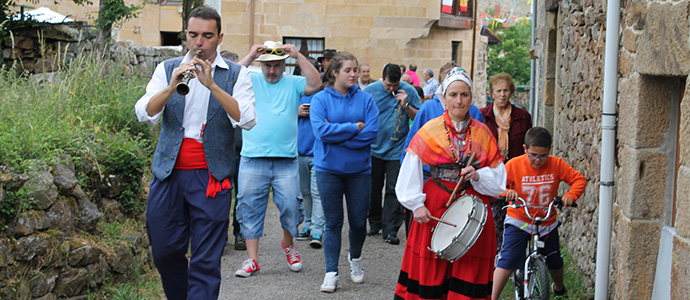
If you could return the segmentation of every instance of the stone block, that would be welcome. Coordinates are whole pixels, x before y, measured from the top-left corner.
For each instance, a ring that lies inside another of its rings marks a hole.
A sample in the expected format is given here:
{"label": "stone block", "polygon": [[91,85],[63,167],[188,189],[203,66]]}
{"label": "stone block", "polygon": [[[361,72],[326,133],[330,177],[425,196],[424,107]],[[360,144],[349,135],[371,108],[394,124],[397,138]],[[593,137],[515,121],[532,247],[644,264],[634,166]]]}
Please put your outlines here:
{"label": "stone block", "polygon": [[57,269],[46,269],[44,270],[35,272],[30,278],[30,286],[32,297],[42,297],[46,295],[54,288],[57,278],[59,274]]}
{"label": "stone block", "polygon": [[12,248],[13,246],[9,239],[3,238],[1,239],[0,240],[0,268],[3,268],[7,266],[11,263],[13,258],[12,253]]}
{"label": "stone block", "polygon": [[36,46],[33,38],[18,38],[16,39],[15,40],[15,47],[21,49],[32,49]]}
{"label": "stone block", "polygon": [[328,2],[326,6],[326,11],[329,16],[336,15],[334,16],[345,15],[356,16],[360,14],[361,9],[360,5],[355,4],[346,2],[345,4],[333,4]]}
{"label": "stone block", "polygon": [[74,226],[78,216],[78,206],[76,200],[72,198],[67,198],[65,199],[61,199],[55,202],[50,208],[47,212],[47,216],[52,219],[53,224],[61,230],[68,230]]}
{"label": "stone block", "polygon": [[428,18],[427,9],[426,7],[421,7],[411,6],[407,8],[407,14],[405,14],[409,17],[420,18]]}
{"label": "stone block", "polygon": [[100,257],[103,252],[100,248],[90,246],[86,244],[86,246],[78,248],[74,250],[69,253],[68,264],[73,267],[81,267],[89,265],[99,261]]}
{"label": "stone block", "polygon": [[45,237],[39,236],[31,236],[27,237],[24,237],[18,240],[15,245],[14,254],[14,259],[18,261],[29,261],[48,253],[48,251],[51,245],[49,240]]}
{"label": "stone block", "polygon": [[[331,23],[337,26],[351,27],[372,27],[374,23],[374,19],[370,17],[350,16],[334,16],[329,18],[327,22]],[[369,30],[364,30],[367,31]]]}
{"label": "stone block", "polygon": [[642,76],[634,72],[630,77],[621,81],[619,88],[619,109],[618,138],[620,142],[634,148],[658,148],[664,143],[666,134],[670,125],[669,114],[671,94],[675,83],[664,78]]}
{"label": "stone block", "polygon": [[644,0],[633,0],[631,1],[627,1],[625,5],[623,6],[624,12],[622,16],[621,22],[624,28],[627,27],[631,27],[637,30],[644,29],[647,21],[648,1]]}
{"label": "stone block", "polygon": [[379,16],[383,16],[398,17],[405,16],[407,12],[407,7],[394,5],[383,5],[379,7]]}
{"label": "stone block", "polygon": [[[690,166],[690,118],[685,117],[681,117],[679,121],[679,136],[678,143],[680,146],[679,160],[681,165]],[[690,101],[685,100],[680,103],[680,116],[690,116]],[[690,95],[690,79],[685,88],[684,95]]]}
{"label": "stone block", "polygon": [[70,297],[80,295],[87,284],[89,280],[89,275],[87,269],[83,268],[68,268],[61,272],[58,278],[54,292],[59,296],[65,296]]}
{"label": "stone block", "polygon": [[651,299],[651,295],[654,281],[654,276],[660,238],[660,224],[653,222],[643,222],[633,221],[625,217],[621,217],[616,220],[616,242],[617,246],[615,251],[617,255],[613,263],[615,271],[616,289],[616,299]]}
{"label": "stone block", "polygon": [[634,30],[630,28],[626,28],[623,32],[622,40],[622,44],[624,48],[630,52],[634,53],[637,51],[638,41],[640,34],[638,33]]}
{"label": "stone block", "polygon": [[676,197],[676,202],[675,221],[674,223],[677,234],[678,235],[688,239],[690,238],[690,166],[683,165],[678,168],[676,183],[677,188]]}
{"label": "stone block", "polygon": [[570,15],[570,25],[573,26],[580,26],[585,25],[584,13],[582,12],[575,12]]}
{"label": "stone block", "polygon": [[106,259],[111,270],[115,272],[123,274],[127,272],[131,269],[134,262],[134,254],[132,250],[129,246],[124,243],[120,243],[113,246],[112,250],[112,254],[109,254]]}
{"label": "stone block", "polygon": [[249,12],[249,2],[247,1],[239,1],[237,2],[225,1],[222,6],[221,11],[224,14],[221,16],[227,17],[228,15],[245,13]]}
{"label": "stone block", "polygon": [[44,211],[27,211],[29,212],[24,212],[18,215],[14,222],[10,223],[8,228],[8,232],[16,237],[19,237],[29,235],[39,230],[43,230],[50,227],[53,223],[52,218],[48,217]]}
{"label": "stone block", "polygon": [[655,220],[663,217],[664,202],[666,178],[666,164],[667,156],[661,152],[646,150],[639,150],[624,146],[619,148],[618,155],[618,160],[620,165],[616,179],[617,188],[616,195],[616,202],[620,207],[624,215],[629,218],[636,220],[640,219],[649,220]]}
{"label": "stone block", "polygon": [[361,5],[360,11],[360,15],[364,16],[368,16],[375,17],[380,15],[379,12],[379,8],[383,6],[376,4],[363,4],[365,5]]}
{"label": "stone block", "polygon": [[647,23],[641,37],[646,42],[638,45],[638,59],[645,63],[636,65],[638,72],[645,74],[667,76],[686,76],[690,71],[690,46],[688,33],[690,29],[689,17],[690,1],[685,1],[677,3],[651,3],[649,7]]}
{"label": "stone block", "polygon": [[687,283],[690,282],[690,260],[687,259],[688,253],[690,253],[690,243],[687,238],[681,238],[677,235],[675,235],[673,243],[673,260],[671,274],[671,299],[687,299],[690,294],[690,285]]}
{"label": "stone block", "polygon": [[[551,79],[547,79],[546,81],[545,79],[543,98],[544,96],[544,105],[552,107],[554,105],[554,101],[555,95],[554,96],[555,84],[555,80]],[[552,115],[553,115],[552,112],[551,114],[547,114],[547,116]]]}
{"label": "stone block", "polygon": [[635,61],[636,63],[635,59],[631,54],[631,53],[623,49],[619,51],[619,73],[620,73],[622,77],[626,77],[630,76],[630,74],[634,69]]}

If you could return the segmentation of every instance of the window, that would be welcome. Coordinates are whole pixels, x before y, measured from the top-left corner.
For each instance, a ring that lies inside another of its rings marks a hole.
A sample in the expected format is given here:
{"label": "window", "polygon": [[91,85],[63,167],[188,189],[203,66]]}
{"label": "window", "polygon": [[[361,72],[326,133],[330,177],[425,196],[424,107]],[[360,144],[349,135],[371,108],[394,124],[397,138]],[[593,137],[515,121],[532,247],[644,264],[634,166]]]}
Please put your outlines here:
{"label": "window", "polygon": [[439,20],[439,26],[444,27],[464,29],[472,28],[474,16],[475,2],[470,0],[442,0],[441,11],[441,16]]}
{"label": "window", "polygon": [[[316,59],[323,56],[325,42],[324,38],[315,38],[293,37],[283,37],[283,44],[293,44],[303,55],[312,57]],[[294,70],[297,65],[296,59],[292,58],[288,58],[286,61],[286,68],[285,73],[289,74],[293,74]]]}
{"label": "window", "polygon": [[451,57],[451,61],[455,61],[454,62],[459,65],[462,65],[463,62],[462,57],[462,42],[460,41],[452,41]]}
{"label": "window", "polygon": [[170,32],[162,31],[160,32],[161,42],[161,46],[173,46],[182,45],[182,41],[180,38],[180,32]]}

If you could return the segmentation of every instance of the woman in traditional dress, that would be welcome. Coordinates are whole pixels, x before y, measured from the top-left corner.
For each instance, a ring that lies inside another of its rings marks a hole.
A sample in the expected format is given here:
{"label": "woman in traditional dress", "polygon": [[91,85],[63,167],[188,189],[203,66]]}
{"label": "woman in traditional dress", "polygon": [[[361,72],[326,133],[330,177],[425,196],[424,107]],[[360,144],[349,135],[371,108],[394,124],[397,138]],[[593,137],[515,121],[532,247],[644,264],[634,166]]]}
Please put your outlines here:
{"label": "woman in traditional dress", "polygon": [[[396,187],[396,193],[401,204],[413,212],[415,222],[411,225],[394,299],[490,299],[496,243],[493,219],[488,217],[480,236],[466,254],[454,262],[439,258],[429,249],[436,221],[431,221],[430,216],[441,217],[446,210],[446,206],[453,189],[459,184],[469,187],[462,193],[479,197],[490,213],[489,196],[497,196],[505,190],[506,174],[499,148],[487,126],[469,116],[468,111],[472,101],[472,81],[462,68],[452,68],[436,95],[446,103],[447,108],[442,116],[428,121],[414,136],[402,164]],[[430,166],[432,178],[423,183],[422,164]],[[457,177],[447,176],[452,173],[461,174]]]}

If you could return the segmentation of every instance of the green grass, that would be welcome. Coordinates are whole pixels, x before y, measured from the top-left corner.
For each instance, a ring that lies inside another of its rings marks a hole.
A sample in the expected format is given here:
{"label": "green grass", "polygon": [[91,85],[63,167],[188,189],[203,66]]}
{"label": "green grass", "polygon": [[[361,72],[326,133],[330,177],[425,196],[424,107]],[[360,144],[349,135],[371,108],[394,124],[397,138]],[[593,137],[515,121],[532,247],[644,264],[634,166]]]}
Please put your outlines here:
{"label": "green grass", "polygon": [[[97,57],[81,56],[67,68],[53,74],[52,80],[39,82],[34,75],[19,74],[13,69],[0,69],[0,85],[3,91],[0,95],[0,165],[8,167],[17,173],[27,172],[27,161],[34,159],[50,163],[57,161],[61,154],[70,154],[75,165],[75,174],[87,196],[97,190],[100,179],[112,174],[123,177],[122,194],[115,199],[123,205],[127,219],[124,223],[107,224],[101,221],[98,234],[80,233],[78,237],[105,248],[128,235],[145,232],[143,222],[146,200],[143,196],[144,174],[149,173],[149,168],[157,136],[157,128],[138,122],[134,112],[134,104],[144,94],[147,78],[139,75],[123,62],[115,62]],[[164,299],[159,275],[150,267],[136,262],[123,278],[126,282],[108,281],[100,290],[89,293],[89,299]],[[31,210],[31,199],[24,198],[25,190],[7,193],[5,200],[0,207],[0,229],[19,212]]]}
{"label": "green grass", "polygon": [[[567,248],[563,247],[560,249],[564,259],[564,283],[568,291],[568,298],[562,297],[557,297],[552,294],[550,299],[558,300],[563,299],[580,300],[593,299],[593,291],[585,289],[584,276],[577,268],[572,258],[568,252]],[[500,297],[501,300],[507,300],[514,299],[513,286],[513,282],[509,279]]]}
{"label": "green grass", "polygon": [[[0,163],[20,173],[26,172],[26,161],[32,159],[54,162],[62,154],[70,154],[75,162],[78,179],[87,192],[94,189],[101,177],[111,174],[124,175],[124,186],[122,195],[116,199],[124,205],[127,214],[137,215],[143,212],[145,203],[140,198],[141,176],[150,163],[157,133],[155,128],[139,122],[136,118],[133,107],[137,100],[144,92],[147,79],[130,70],[126,64],[91,57],[77,59],[70,67],[54,74],[51,81],[37,82],[36,77],[19,74],[13,70],[0,69],[0,84],[3,88],[0,98]],[[2,217],[6,220],[13,218],[12,207],[4,207]]]}

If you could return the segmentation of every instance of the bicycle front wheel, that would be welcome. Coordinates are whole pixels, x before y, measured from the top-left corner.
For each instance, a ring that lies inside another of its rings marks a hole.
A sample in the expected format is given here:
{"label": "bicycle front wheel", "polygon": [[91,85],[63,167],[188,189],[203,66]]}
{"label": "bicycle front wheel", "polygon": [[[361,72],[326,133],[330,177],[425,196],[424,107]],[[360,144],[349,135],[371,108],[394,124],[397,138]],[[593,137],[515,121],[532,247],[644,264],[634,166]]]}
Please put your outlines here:
{"label": "bicycle front wheel", "polygon": [[523,270],[521,269],[516,269],[513,274],[512,278],[514,285],[514,294],[515,300],[523,300],[524,298],[524,293]]}
{"label": "bicycle front wheel", "polygon": [[527,299],[536,300],[549,300],[550,295],[549,284],[549,275],[546,262],[543,257],[539,256],[530,260],[528,267],[528,272],[529,279],[528,288],[530,297]]}

